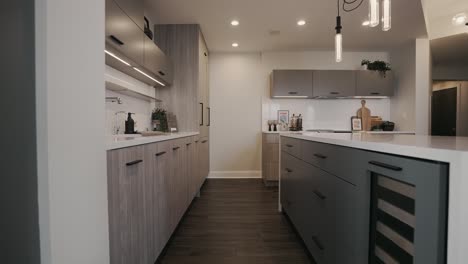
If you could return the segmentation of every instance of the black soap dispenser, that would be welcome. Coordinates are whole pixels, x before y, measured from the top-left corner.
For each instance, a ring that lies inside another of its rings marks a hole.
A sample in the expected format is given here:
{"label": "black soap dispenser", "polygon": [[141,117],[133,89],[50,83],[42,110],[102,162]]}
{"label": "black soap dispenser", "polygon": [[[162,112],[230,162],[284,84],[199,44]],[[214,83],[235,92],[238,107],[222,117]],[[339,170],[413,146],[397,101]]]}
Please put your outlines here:
{"label": "black soap dispenser", "polygon": [[127,120],[125,122],[125,134],[135,134],[134,128],[135,124],[134,120],[133,120],[131,115],[134,114],[129,112]]}

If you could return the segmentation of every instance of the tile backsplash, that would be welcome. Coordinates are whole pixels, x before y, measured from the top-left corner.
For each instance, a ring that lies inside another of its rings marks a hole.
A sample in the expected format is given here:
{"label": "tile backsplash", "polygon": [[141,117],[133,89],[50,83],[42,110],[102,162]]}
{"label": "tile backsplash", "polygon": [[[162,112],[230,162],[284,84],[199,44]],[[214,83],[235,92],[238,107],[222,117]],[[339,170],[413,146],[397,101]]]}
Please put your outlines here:
{"label": "tile backsplash", "polygon": [[[125,121],[127,118],[127,112],[135,113],[132,117],[135,121],[135,130],[142,131],[151,130],[151,113],[155,106],[155,104],[150,102],[109,90],[106,89],[106,97],[120,97],[122,101],[122,104],[119,104],[111,102],[106,102],[106,135],[116,134],[117,129],[119,128],[119,134],[124,134],[125,130]],[[126,113],[117,113],[122,111]]]}
{"label": "tile backsplash", "polygon": [[[303,120],[303,126],[304,130],[309,129],[324,129],[347,130],[351,130],[351,116],[355,116],[361,105],[361,99],[334,99],[326,100],[322,99],[318,100],[310,99],[273,99],[264,97],[262,100],[262,130],[268,130],[267,120],[278,120],[278,110],[289,110],[290,118],[295,114],[302,114]],[[366,99],[366,107],[370,109],[373,116],[380,116],[385,120],[389,120],[390,116],[390,99]]]}

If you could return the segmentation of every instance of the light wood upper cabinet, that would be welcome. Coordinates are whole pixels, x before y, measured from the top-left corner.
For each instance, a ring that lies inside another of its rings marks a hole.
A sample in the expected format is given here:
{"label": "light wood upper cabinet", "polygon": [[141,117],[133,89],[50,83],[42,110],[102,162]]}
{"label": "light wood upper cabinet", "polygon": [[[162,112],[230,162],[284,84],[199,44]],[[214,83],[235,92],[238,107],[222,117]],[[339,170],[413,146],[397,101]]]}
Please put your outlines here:
{"label": "light wood upper cabinet", "polygon": [[125,55],[139,65],[143,65],[144,61],[144,44],[145,36],[143,32],[113,0],[106,0],[106,43]]}
{"label": "light wood upper cabinet", "polygon": [[128,17],[130,17],[133,22],[142,30],[144,30],[144,1],[142,0],[112,0],[117,3],[120,8],[125,12]]}
{"label": "light wood upper cabinet", "polygon": [[146,161],[144,159],[144,151],[143,147],[132,147],[127,149],[116,150],[108,152],[108,185],[109,219],[110,251],[111,264],[126,264],[131,263],[140,264],[144,264],[148,263],[148,237],[146,209],[152,205],[147,204],[145,184],[145,171]]}
{"label": "light wood upper cabinet", "polygon": [[156,46],[154,42],[145,35],[144,40],[144,67],[146,68],[167,84],[172,84],[173,78],[173,66],[171,60]]}
{"label": "light wood upper cabinet", "polygon": [[379,72],[371,71],[366,71],[356,71],[356,92],[358,96],[394,96],[394,76],[392,72],[387,72],[385,76]]}
{"label": "light wood upper cabinet", "polygon": [[313,97],[341,97],[356,96],[356,71],[338,70],[322,70],[318,71],[313,71]]}
{"label": "light wood upper cabinet", "polygon": [[294,97],[313,98],[313,71],[309,70],[274,70],[271,76],[271,97],[275,98],[288,97]]}

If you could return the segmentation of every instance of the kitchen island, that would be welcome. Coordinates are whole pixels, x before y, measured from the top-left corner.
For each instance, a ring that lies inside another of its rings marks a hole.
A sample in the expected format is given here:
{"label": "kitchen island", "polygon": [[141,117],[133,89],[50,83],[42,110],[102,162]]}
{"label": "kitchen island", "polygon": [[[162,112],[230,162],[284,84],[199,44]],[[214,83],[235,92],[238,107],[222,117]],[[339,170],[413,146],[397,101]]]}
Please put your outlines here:
{"label": "kitchen island", "polygon": [[468,201],[468,179],[468,138],[457,138],[410,135],[372,134],[364,133],[342,134],[301,133],[299,134],[281,134],[280,195],[280,206],[290,218],[314,257],[318,263],[375,263],[375,257],[385,262],[397,259],[409,263],[464,263],[468,257],[465,239],[468,235],[468,228],[464,225],[468,220],[468,208],[464,202]]}

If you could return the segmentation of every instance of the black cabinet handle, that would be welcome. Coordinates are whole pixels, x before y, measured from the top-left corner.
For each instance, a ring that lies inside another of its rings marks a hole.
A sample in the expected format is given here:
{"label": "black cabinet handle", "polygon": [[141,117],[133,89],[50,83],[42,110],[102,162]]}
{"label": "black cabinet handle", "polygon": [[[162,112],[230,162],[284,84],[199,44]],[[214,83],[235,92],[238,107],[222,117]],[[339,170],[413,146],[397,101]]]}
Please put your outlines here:
{"label": "black cabinet handle", "polygon": [[387,164],[376,161],[370,161],[369,164],[383,168],[395,171],[402,171],[403,169],[403,168]]}
{"label": "black cabinet handle", "polygon": [[177,146],[178,147],[173,147],[173,150],[177,150],[181,148]]}
{"label": "black cabinet handle", "polygon": [[322,251],[325,249],[321,242],[320,241],[316,236],[312,236],[312,239],[319,249]]}
{"label": "black cabinet handle", "polygon": [[195,143],[199,143],[199,140],[196,140]]}
{"label": "black cabinet handle", "polygon": [[201,106],[201,123],[198,125],[203,126],[204,124],[204,105],[203,103],[199,103]]}
{"label": "black cabinet handle", "polygon": [[193,143],[187,143],[186,146],[189,146]]}
{"label": "black cabinet handle", "polygon": [[327,156],[320,154],[314,154],[315,157],[322,159],[327,159]]}
{"label": "black cabinet handle", "polygon": [[160,152],[155,155],[157,156],[161,156],[167,153],[164,151],[162,152]]}
{"label": "black cabinet handle", "polygon": [[287,168],[284,169],[289,173],[292,173],[293,171],[291,169]]}
{"label": "black cabinet handle", "polygon": [[207,126],[210,126],[211,124],[211,111],[210,107],[207,107],[208,113],[208,122]]}
{"label": "black cabinet handle", "polygon": [[371,95],[380,95],[380,93],[378,92],[372,92]]}
{"label": "black cabinet handle", "polygon": [[162,71],[158,71],[158,72],[161,76],[165,76],[166,74]]}
{"label": "black cabinet handle", "polygon": [[209,141],[207,140],[205,140],[200,143],[205,143]]}
{"label": "black cabinet handle", "polygon": [[137,160],[130,162],[126,163],[126,166],[132,166],[140,163],[144,161],[142,160]]}
{"label": "black cabinet handle", "polygon": [[330,92],[330,94],[335,95],[341,94],[338,92]]}
{"label": "black cabinet handle", "polygon": [[292,148],[293,146],[294,145],[286,144],[286,147]]}
{"label": "black cabinet handle", "polygon": [[313,193],[322,200],[325,200],[326,198],[327,197],[320,192],[321,191],[313,190]]}
{"label": "black cabinet handle", "polygon": [[114,35],[110,35],[110,39],[117,44],[121,46],[122,46],[126,43],[123,42],[115,36]]}
{"label": "black cabinet handle", "polygon": [[299,93],[297,92],[288,92],[289,95],[296,95]]}

